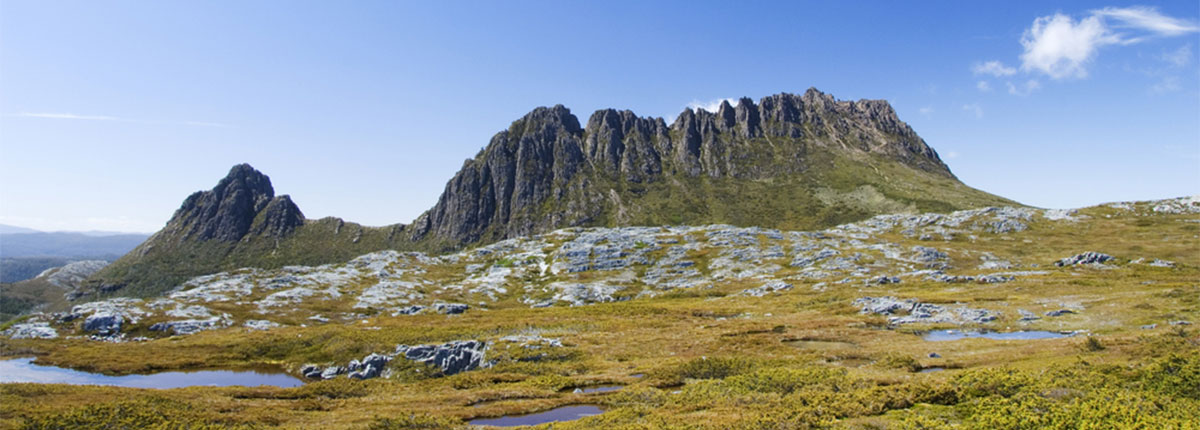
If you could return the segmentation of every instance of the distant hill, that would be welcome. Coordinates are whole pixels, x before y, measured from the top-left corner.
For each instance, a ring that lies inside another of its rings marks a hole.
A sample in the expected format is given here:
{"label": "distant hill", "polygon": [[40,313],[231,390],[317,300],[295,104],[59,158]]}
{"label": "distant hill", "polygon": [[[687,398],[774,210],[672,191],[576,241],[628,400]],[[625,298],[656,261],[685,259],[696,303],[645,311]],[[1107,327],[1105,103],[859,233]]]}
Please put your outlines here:
{"label": "distant hill", "polygon": [[51,233],[38,232],[30,233],[0,234],[0,257],[5,258],[34,257],[58,257],[111,259],[125,254],[147,239],[150,235],[142,234],[120,234],[101,236],[75,232],[57,232]]}
{"label": "distant hill", "polygon": [[148,234],[134,233],[97,232],[41,232],[26,228],[0,224],[0,282],[9,283],[30,279],[47,269],[62,266],[75,261],[86,260],[97,260],[112,261],[127,253],[148,238]]}
{"label": "distant hill", "polygon": [[29,233],[37,233],[40,231],[36,230],[22,227],[0,224],[0,234],[6,234]]}

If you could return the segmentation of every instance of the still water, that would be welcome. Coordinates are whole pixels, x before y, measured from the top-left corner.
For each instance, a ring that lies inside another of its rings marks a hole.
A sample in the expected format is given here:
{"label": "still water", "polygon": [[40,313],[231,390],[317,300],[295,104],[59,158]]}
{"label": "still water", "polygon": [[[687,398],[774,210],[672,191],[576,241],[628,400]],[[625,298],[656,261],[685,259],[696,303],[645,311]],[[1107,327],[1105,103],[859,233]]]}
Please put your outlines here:
{"label": "still water", "polygon": [[112,376],[57,367],[32,364],[33,358],[19,358],[8,360],[0,360],[0,383],[51,383],[81,385],[101,385],[126,387],[163,389],[196,386],[254,386],[265,385],[281,387],[294,387],[303,385],[303,381],[284,373],[275,373],[256,371],[210,370]]}
{"label": "still water", "polygon": [[504,427],[517,426],[536,425],[550,422],[569,421],[589,416],[601,414],[603,410],[593,405],[575,405],[561,407],[538,413],[506,416],[498,418],[490,418],[478,419],[470,421],[470,425],[478,425]]}
{"label": "still water", "polygon": [[998,340],[1029,340],[1048,339],[1068,337],[1073,335],[1070,333],[1066,333],[1047,331],[1026,331],[1004,332],[974,331],[952,330],[935,330],[924,335],[924,339],[928,341],[950,341],[968,338],[982,338]]}

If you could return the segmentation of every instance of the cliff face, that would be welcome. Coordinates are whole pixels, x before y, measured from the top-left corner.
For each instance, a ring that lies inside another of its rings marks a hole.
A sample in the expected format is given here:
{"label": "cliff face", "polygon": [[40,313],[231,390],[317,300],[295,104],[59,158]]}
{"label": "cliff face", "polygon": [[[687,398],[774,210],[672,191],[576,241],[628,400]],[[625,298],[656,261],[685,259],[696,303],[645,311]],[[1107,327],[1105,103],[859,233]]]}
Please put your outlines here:
{"label": "cliff face", "polygon": [[225,178],[221,179],[212,190],[197,192],[187,197],[168,223],[152,240],[197,241],[213,240],[236,243],[248,234],[264,234],[282,237],[304,223],[304,217],[287,195],[276,197],[269,178],[247,164],[240,164],[232,168]]}
{"label": "cliff face", "polygon": [[476,159],[468,160],[447,186],[437,205],[414,223],[413,236],[417,241],[429,236],[465,243],[514,237],[563,226],[586,225],[599,221],[602,214],[639,196],[596,185],[616,181],[634,185],[660,183],[680,178],[762,181],[797,175],[815,167],[809,161],[814,152],[838,152],[853,156],[874,155],[933,177],[957,181],[939,157],[908,125],[899,120],[891,106],[883,100],[839,101],[812,88],[802,95],[778,94],[757,102],[743,97],[735,107],[724,101],[715,112],[685,110],[669,127],[661,118],[642,118],[630,112],[607,109],[594,112],[583,129],[570,111],[561,106],[537,109],[496,135]]}
{"label": "cliff face", "polygon": [[659,118],[638,117],[629,111],[599,110],[584,125],[562,105],[535,109],[493,137],[488,145],[449,180],[437,204],[409,226],[364,227],[335,218],[308,220],[287,195],[276,196],[269,178],[248,165],[236,165],[213,189],[189,195],[165,227],[133,251],[91,277],[82,292],[148,296],[158,294],[191,277],[244,267],[270,268],[297,264],[320,265],[383,249],[444,251],[567,227],[684,224],[728,224],[801,230],[822,228],[883,213],[952,210],[1016,203],[962,185],[923,140],[883,100],[839,101],[812,88],[803,95],[779,94],[754,102],[743,97],[735,106],[723,102],[715,112],[685,110],[670,126]]}

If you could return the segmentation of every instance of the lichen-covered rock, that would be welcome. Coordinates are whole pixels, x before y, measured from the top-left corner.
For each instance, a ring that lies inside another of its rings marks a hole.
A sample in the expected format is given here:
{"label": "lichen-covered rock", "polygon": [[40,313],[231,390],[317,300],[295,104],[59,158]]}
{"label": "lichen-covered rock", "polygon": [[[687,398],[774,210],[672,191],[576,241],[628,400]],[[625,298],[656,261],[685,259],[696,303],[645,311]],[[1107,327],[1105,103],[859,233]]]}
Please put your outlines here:
{"label": "lichen-covered rock", "polygon": [[396,348],[396,355],[401,355],[406,359],[436,366],[446,375],[450,375],[475,369],[485,365],[484,358],[486,343],[474,340],[454,341],[439,345],[434,344],[411,346],[401,345]]}
{"label": "lichen-covered rock", "polygon": [[318,366],[314,364],[307,364],[302,366],[300,370],[301,375],[309,379],[318,379],[322,377],[322,369]]}
{"label": "lichen-covered rock", "polygon": [[467,311],[470,307],[469,305],[460,303],[435,303],[434,308],[438,313],[450,315],[461,314]]}
{"label": "lichen-covered rock", "polygon": [[15,324],[4,331],[4,335],[14,339],[53,339],[58,337],[57,331],[46,322],[36,322],[30,323]]}
{"label": "lichen-covered rock", "polygon": [[122,315],[102,311],[94,314],[85,319],[83,325],[83,330],[89,332],[93,332],[103,336],[113,335],[121,331],[124,320]]}
{"label": "lichen-covered rock", "polygon": [[1097,264],[1105,263],[1114,259],[1114,257],[1106,254],[1091,251],[1058,260],[1055,265],[1059,267],[1063,267],[1076,265]]}
{"label": "lichen-covered rock", "polygon": [[955,324],[984,323],[996,320],[998,316],[995,312],[985,309],[970,308],[965,306],[950,307],[919,302],[913,299],[901,300],[894,297],[865,297],[854,300],[853,305],[861,307],[861,312],[885,315],[907,314],[889,317],[889,323],[898,325],[916,323],[948,323]]}
{"label": "lichen-covered rock", "polygon": [[762,286],[742,291],[742,294],[757,297],[761,297],[773,292],[779,292],[792,289],[792,284],[778,280],[773,280],[765,283]]}

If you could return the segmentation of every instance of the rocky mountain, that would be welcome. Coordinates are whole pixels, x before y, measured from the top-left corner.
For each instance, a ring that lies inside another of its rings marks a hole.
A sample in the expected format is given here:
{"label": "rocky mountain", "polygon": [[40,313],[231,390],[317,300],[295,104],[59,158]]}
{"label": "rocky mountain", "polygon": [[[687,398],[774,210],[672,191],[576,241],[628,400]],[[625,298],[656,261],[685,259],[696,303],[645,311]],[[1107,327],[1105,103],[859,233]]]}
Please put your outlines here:
{"label": "rocky mountain", "polygon": [[724,224],[796,230],[823,228],[886,213],[940,212],[1017,203],[969,187],[959,182],[933,150],[902,120],[885,100],[842,101],[811,88],[802,95],[780,94],[753,101],[745,97],[736,104],[722,103],[716,112],[686,110],[669,126],[663,119],[639,117],[631,112],[607,109],[594,112],[584,125],[563,105],[535,109],[500,132],[448,182],[437,204],[411,224],[369,228],[334,218],[307,220],[287,195],[276,196],[267,176],[247,165],[236,166],[212,189],[189,196],[162,231],[87,281],[93,293],[153,297],[192,277],[243,267],[275,268],[287,265],[331,263],[378,250],[445,252],[568,227],[603,227]]}
{"label": "rocky mountain", "polygon": [[605,109],[593,113],[584,127],[566,107],[538,108],[493,137],[489,145],[451,179],[437,204],[413,224],[414,239],[432,236],[458,243],[490,242],[566,226],[694,224],[717,222],[771,227],[812,228],[894,211],[949,210],[1012,202],[961,185],[940,158],[896,113],[885,100],[839,101],[812,88],[802,95],[780,94],[754,101],[743,97],[735,107],[725,101],[715,112],[686,110],[669,126],[660,118],[641,118],[628,111]]}

